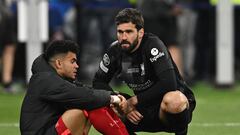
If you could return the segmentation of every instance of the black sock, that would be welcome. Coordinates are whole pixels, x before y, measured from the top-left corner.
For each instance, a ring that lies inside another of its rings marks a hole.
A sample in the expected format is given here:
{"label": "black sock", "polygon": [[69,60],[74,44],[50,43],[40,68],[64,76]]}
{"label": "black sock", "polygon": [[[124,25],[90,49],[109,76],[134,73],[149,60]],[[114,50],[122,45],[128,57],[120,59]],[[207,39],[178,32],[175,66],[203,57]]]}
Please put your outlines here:
{"label": "black sock", "polygon": [[188,126],[183,130],[175,133],[175,135],[187,135],[188,127]]}
{"label": "black sock", "polygon": [[176,133],[184,131],[187,128],[189,121],[188,109],[185,109],[185,110],[179,113],[174,114],[172,113],[166,113],[165,123]]}

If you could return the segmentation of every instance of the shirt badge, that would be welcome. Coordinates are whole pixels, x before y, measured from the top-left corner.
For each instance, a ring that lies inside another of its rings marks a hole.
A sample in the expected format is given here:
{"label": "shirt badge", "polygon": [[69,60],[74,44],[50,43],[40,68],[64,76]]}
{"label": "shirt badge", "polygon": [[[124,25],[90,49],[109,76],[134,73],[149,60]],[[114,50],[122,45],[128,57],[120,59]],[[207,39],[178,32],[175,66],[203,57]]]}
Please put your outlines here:
{"label": "shirt badge", "polygon": [[110,64],[110,59],[108,55],[108,54],[105,53],[103,57],[103,64],[107,66]]}

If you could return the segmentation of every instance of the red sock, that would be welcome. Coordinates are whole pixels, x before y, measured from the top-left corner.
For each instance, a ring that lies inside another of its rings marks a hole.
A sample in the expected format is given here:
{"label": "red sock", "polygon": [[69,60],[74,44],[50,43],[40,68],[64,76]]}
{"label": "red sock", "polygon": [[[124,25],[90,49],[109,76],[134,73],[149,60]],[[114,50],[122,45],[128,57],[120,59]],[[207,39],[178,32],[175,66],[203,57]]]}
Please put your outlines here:
{"label": "red sock", "polygon": [[100,132],[105,135],[129,135],[125,126],[120,119],[114,112],[111,108],[107,107],[103,107],[103,108],[96,109],[91,111],[88,111],[88,116],[90,121],[94,127],[94,128]]}

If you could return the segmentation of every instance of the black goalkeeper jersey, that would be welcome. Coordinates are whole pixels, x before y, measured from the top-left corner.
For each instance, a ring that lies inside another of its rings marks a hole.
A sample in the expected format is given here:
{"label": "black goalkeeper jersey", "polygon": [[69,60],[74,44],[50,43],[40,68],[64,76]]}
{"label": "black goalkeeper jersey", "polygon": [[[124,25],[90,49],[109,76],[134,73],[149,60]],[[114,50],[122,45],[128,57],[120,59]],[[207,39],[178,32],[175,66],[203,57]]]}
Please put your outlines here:
{"label": "black goalkeeper jersey", "polygon": [[183,92],[187,97],[191,101],[195,102],[194,96],[192,92],[188,87],[180,75],[177,68],[170,55],[166,47],[160,39],[156,36],[152,34],[145,34],[139,48],[134,52],[130,54],[122,51],[118,41],[114,42],[104,55],[99,65],[99,69],[95,75],[93,82],[93,87],[98,88],[102,88],[112,90],[112,88],[108,85],[110,81],[115,75],[127,84],[133,91],[137,95],[138,101],[138,105],[148,105],[154,103],[159,103],[160,100],[166,92],[177,90],[177,89]]}

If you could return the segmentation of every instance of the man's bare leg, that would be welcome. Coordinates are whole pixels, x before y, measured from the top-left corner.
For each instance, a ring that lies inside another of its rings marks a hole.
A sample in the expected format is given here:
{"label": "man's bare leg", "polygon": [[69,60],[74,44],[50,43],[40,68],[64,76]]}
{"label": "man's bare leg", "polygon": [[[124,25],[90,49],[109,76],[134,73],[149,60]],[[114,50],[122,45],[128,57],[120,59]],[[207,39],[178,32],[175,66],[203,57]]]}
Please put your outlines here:
{"label": "man's bare leg", "polygon": [[69,129],[72,135],[84,135],[88,134],[88,132],[90,128],[91,125],[88,123],[88,119],[85,116],[83,111],[79,109],[72,109],[67,111],[62,115],[62,119],[67,128]]}
{"label": "man's bare leg", "polygon": [[183,75],[183,68],[182,59],[182,55],[180,47],[179,47],[175,45],[170,45],[172,46],[168,46],[170,47],[168,48],[171,55],[173,59],[173,60],[176,64],[178,68],[181,75]]}
{"label": "man's bare leg", "polygon": [[5,46],[2,59],[3,71],[2,80],[4,84],[7,84],[12,82],[12,75],[14,63],[15,49],[17,48],[13,45],[6,45],[6,48]]}

